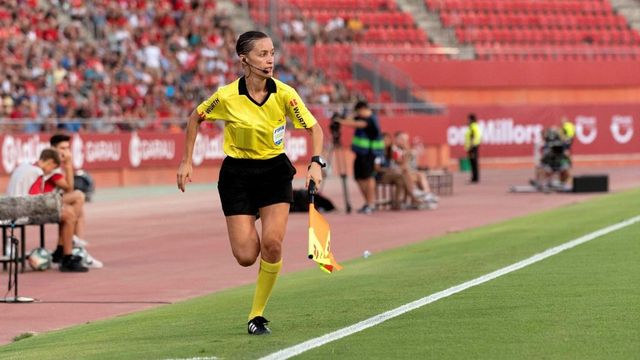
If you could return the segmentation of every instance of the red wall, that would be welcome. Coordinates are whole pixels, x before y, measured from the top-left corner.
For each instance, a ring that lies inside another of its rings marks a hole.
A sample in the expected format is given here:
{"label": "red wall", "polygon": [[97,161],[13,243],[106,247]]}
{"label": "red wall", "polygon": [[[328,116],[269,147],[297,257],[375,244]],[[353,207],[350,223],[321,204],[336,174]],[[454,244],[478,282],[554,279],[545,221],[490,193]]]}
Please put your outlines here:
{"label": "red wall", "polygon": [[505,61],[461,61],[425,62],[396,60],[389,66],[396,67],[410,78],[415,85],[424,88],[467,88],[512,87],[520,88],[535,87],[568,87],[619,86],[640,86],[640,60],[595,61],[519,61],[515,62]]}
{"label": "red wall", "polygon": [[447,140],[453,157],[464,157],[463,142],[463,133],[466,126],[467,113],[475,112],[483,131],[481,150],[482,156],[491,157],[532,156],[534,142],[540,139],[540,131],[547,126],[559,125],[561,118],[565,116],[576,125],[576,135],[571,152],[576,155],[596,155],[640,153],[640,104],[632,104],[624,105],[613,104],[607,105],[525,106],[494,106],[450,107],[447,113],[452,122],[447,131]]}

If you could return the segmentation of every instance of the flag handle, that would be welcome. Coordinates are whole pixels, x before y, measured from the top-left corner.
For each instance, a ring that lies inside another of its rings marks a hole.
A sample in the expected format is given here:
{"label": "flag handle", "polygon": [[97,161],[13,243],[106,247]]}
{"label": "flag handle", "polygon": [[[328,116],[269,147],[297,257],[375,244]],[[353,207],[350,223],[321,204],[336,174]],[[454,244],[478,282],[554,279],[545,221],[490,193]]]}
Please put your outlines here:
{"label": "flag handle", "polygon": [[310,204],[314,204],[314,197],[316,193],[317,195],[317,187],[314,181],[315,180],[310,180],[308,188],[309,202]]}
{"label": "flag handle", "polygon": [[[308,188],[309,204],[310,209],[314,204],[314,197],[317,192],[317,188],[314,180],[310,180]],[[308,259],[313,259],[313,254],[308,254]]]}

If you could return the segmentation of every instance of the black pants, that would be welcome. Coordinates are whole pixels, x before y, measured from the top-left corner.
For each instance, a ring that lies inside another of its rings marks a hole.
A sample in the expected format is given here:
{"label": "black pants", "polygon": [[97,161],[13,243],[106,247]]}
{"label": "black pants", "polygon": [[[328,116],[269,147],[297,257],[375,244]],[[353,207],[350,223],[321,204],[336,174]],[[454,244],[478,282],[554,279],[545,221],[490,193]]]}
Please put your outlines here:
{"label": "black pants", "polygon": [[468,153],[468,157],[470,162],[471,170],[471,182],[479,182],[479,166],[478,162],[479,158],[479,153],[478,148],[480,148],[476,146],[469,149]]}

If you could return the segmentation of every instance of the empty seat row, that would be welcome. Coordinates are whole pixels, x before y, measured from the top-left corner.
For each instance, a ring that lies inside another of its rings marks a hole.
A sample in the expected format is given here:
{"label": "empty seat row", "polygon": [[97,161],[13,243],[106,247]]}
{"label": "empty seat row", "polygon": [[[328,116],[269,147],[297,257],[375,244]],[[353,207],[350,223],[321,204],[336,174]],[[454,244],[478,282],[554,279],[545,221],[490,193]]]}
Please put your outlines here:
{"label": "empty seat row", "polygon": [[609,28],[614,27],[627,29],[628,25],[625,18],[621,16],[611,15],[555,15],[533,14],[492,14],[470,13],[441,13],[441,20],[444,26],[462,26],[466,27],[477,26],[508,27],[508,26],[521,27],[547,27],[570,28]]}
{"label": "empty seat row", "polygon": [[565,44],[588,43],[597,45],[618,44],[640,44],[640,33],[629,31],[607,31],[585,30],[551,30],[547,29],[539,30],[522,30],[516,31],[500,29],[466,29],[458,28],[456,31],[456,36],[458,40],[464,43],[490,43],[494,42],[501,43],[560,44]]}
{"label": "empty seat row", "polygon": [[336,9],[334,10],[342,9],[346,10],[363,9],[382,9],[380,10],[396,9],[395,1],[391,0],[288,0],[289,4],[299,7],[301,9]]}
{"label": "empty seat row", "polygon": [[363,40],[367,41],[390,42],[422,43],[427,42],[427,35],[421,30],[416,28],[412,29],[401,29],[403,28],[396,29],[390,28],[392,29],[369,29],[364,33]]}
{"label": "empty seat row", "polygon": [[611,6],[608,1],[596,0],[515,0],[503,1],[481,0],[425,0],[425,4],[429,9],[436,10],[446,9],[451,10],[462,10],[466,9],[486,11],[522,11],[526,12],[539,11],[574,13],[577,12],[591,12],[598,13],[611,12]]}
{"label": "empty seat row", "polygon": [[589,46],[575,45],[553,46],[519,46],[513,45],[509,46],[499,45],[495,46],[489,45],[475,45],[477,57],[481,59],[511,59],[515,60],[530,59],[556,59],[565,60],[588,59],[640,59],[640,48],[628,46],[610,46],[594,48]]}

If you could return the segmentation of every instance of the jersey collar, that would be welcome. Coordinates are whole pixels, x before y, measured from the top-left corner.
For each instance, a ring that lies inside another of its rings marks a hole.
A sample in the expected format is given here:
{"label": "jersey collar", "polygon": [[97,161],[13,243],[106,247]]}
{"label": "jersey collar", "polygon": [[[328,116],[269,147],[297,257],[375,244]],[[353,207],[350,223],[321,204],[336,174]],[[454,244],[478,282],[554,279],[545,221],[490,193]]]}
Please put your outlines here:
{"label": "jersey collar", "polygon": [[277,93],[277,87],[275,81],[271,78],[266,78],[266,89],[268,94],[265,98],[262,103],[259,103],[252,98],[249,93],[246,83],[245,77],[244,76],[239,79],[238,89],[239,95],[244,95],[256,105],[261,106],[266,103],[269,98],[271,93]]}

